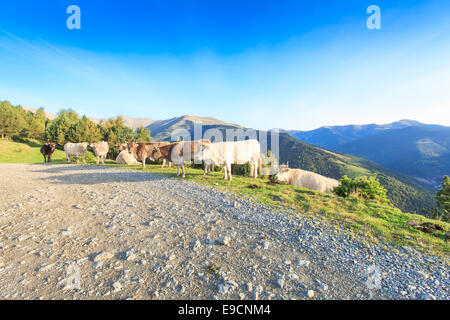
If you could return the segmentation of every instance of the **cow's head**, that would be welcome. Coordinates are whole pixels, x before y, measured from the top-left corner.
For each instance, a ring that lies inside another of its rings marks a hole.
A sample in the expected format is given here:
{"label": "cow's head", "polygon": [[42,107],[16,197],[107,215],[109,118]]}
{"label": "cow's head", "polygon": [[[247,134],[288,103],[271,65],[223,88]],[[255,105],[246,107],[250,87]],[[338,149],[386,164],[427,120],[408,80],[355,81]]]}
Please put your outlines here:
{"label": "cow's head", "polygon": [[134,142],[128,142],[127,145],[128,152],[131,154],[137,159],[137,155],[138,143]]}
{"label": "cow's head", "polygon": [[157,146],[155,146],[152,150],[150,157],[154,161],[155,161],[163,157],[163,156],[159,147]]}
{"label": "cow's head", "polygon": [[288,164],[284,165],[280,165],[277,170],[278,172],[275,177],[274,179],[276,182],[287,183],[289,180],[289,173],[290,169],[288,168]]}
{"label": "cow's head", "polygon": [[121,152],[128,149],[128,145],[125,143],[118,143],[120,144],[116,144],[116,146],[119,150]]}
{"label": "cow's head", "polygon": [[50,148],[50,152],[53,153],[55,151],[56,145],[55,143],[49,142],[48,144],[47,142],[47,146]]}

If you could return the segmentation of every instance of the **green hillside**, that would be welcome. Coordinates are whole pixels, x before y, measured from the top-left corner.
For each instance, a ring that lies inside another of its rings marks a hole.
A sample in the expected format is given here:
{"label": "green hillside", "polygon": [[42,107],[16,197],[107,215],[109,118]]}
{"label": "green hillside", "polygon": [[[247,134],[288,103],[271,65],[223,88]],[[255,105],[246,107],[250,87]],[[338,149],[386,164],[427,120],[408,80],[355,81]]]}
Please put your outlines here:
{"label": "green hillside", "polygon": [[[41,144],[35,142],[21,143],[4,140],[0,138],[0,163],[43,163],[44,161],[42,154],[40,152]],[[55,163],[61,163],[66,162],[66,158],[64,152],[60,150],[55,150],[52,158]]]}
{"label": "green hillside", "polygon": [[450,174],[450,128],[441,126],[419,126],[385,132],[362,138],[339,147],[340,152],[352,154],[371,160],[391,169],[412,177],[416,178],[427,186],[432,190],[437,188],[443,176]]}

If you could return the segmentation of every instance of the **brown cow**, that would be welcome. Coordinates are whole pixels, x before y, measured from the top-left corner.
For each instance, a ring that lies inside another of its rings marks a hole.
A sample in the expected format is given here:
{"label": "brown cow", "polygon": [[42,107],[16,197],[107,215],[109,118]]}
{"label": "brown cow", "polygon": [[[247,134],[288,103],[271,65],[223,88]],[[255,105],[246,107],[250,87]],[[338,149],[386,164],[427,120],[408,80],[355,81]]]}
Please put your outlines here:
{"label": "brown cow", "polygon": [[[152,151],[154,147],[165,146],[170,144],[170,142],[130,142],[127,144],[129,153],[142,162],[142,168],[144,171],[145,167],[145,161],[149,156],[152,161],[154,160],[151,156]],[[164,167],[165,163],[163,163]]]}
{"label": "brown cow", "polygon": [[40,151],[43,155],[44,159],[44,162],[51,162],[52,160],[52,154],[54,153],[55,149],[55,143],[47,142],[41,147]]}
{"label": "brown cow", "polygon": [[181,175],[180,174],[180,166],[182,170],[182,177],[185,178],[184,162],[188,162],[194,160],[199,152],[200,152],[203,146],[210,145],[211,141],[206,139],[202,139],[202,140],[182,142],[178,142],[163,146],[155,146],[151,154],[151,157],[156,160],[161,158],[174,163],[177,167],[177,176]]}

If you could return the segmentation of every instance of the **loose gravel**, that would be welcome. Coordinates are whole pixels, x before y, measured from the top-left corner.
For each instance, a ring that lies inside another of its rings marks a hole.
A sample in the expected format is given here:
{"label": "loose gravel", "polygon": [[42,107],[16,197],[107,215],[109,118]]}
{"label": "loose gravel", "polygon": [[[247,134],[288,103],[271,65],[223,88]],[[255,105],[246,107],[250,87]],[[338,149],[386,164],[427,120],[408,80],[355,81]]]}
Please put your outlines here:
{"label": "loose gravel", "polygon": [[160,175],[99,166],[8,164],[0,164],[0,299],[9,299],[444,299],[449,300],[449,271],[447,259],[423,254],[409,247],[398,248],[372,243],[360,236],[355,236],[316,216],[307,216],[291,210],[270,207],[209,187]]}

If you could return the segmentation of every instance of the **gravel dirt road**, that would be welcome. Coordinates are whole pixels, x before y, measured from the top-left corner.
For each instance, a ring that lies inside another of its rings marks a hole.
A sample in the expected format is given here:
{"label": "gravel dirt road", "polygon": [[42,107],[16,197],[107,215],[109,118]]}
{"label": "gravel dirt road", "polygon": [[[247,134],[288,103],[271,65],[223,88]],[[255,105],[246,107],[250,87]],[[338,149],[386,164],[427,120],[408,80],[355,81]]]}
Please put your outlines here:
{"label": "gravel dirt road", "polygon": [[318,217],[303,216],[288,209],[281,210],[252,202],[212,188],[161,175],[97,166],[8,164],[0,164],[0,299],[368,299],[449,299],[449,271],[446,259],[422,254],[410,248],[397,248],[369,243],[359,236],[352,236]]}

